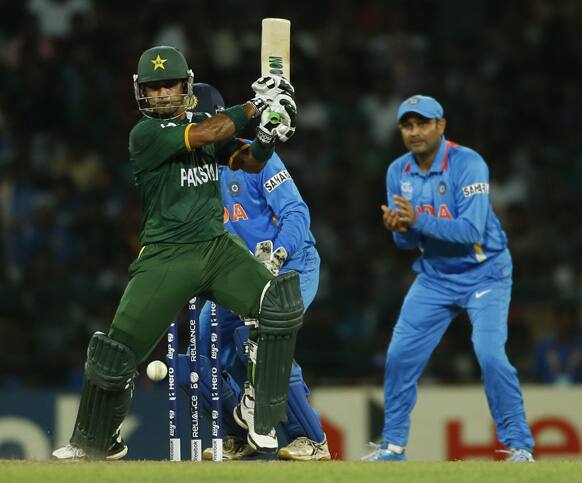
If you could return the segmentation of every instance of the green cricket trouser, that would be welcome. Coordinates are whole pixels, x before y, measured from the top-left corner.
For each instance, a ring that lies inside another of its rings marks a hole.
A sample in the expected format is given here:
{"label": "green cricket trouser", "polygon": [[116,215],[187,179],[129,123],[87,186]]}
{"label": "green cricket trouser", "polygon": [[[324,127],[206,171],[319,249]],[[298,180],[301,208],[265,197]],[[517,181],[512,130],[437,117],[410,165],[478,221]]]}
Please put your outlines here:
{"label": "green cricket trouser", "polygon": [[153,244],[145,246],[140,255],[129,267],[130,280],[123,294],[108,335],[132,349],[141,364],[156,346],[175,317],[192,297],[199,296],[212,300],[243,316],[258,317],[261,294],[265,286],[274,276],[260,263],[256,260],[239,238],[227,232],[213,240],[189,244]]}

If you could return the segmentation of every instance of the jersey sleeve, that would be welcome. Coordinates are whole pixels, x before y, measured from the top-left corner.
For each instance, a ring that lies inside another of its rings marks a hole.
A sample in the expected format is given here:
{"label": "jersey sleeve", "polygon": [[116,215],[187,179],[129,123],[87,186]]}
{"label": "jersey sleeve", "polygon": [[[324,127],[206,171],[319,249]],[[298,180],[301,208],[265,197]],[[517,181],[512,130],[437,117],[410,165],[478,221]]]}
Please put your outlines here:
{"label": "jersey sleeve", "polygon": [[132,130],[129,139],[129,149],[130,157],[136,168],[136,173],[152,170],[171,159],[178,153],[190,150],[187,138],[188,131],[192,124],[179,124],[169,121],[150,119],[139,122]]}
{"label": "jersey sleeve", "polygon": [[250,144],[246,144],[240,139],[232,137],[225,140],[217,142],[211,145],[214,157],[220,165],[231,166],[233,160],[242,150],[250,148]]}
{"label": "jersey sleeve", "polygon": [[[392,163],[388,169],[386,179],[387,199],[387,203],[390,209],[396,210],[397,208],[394,202],[394,195],[398,195],[402,196],[400,188],[400,167],[398,163]],[[417,248],[420,242],[420,235],[418,231],[414,229],[410,229],[406,232],[402,233],[392,232],[393,239],[398,248],[407,250],[411,250]]]}
{"label": "jersey sleeve", "polygon": [[473,152],[468,154],[465,158],[460,160],[458,173],[454,173],[455,202],[457,207],[457,217],[451,220],[438,218],[427,213],[418,214],[415,228],[424,235],[441,240],[455,243],[472,244],[481,242],[485,229],[486,220],[490,205],[489,190],[489,172],[486,163],[478,154]]}
{"label": "jersey sleeve", "polygon": [[278,231],[273,243],[274,249],[283,246],[290,257],[302,246],[308,234],[310,223],[310,216],[308,208],[291,176],[278,155],[275,152],[258,177],[261,183],[261,188],[267,203],[276,218]]}

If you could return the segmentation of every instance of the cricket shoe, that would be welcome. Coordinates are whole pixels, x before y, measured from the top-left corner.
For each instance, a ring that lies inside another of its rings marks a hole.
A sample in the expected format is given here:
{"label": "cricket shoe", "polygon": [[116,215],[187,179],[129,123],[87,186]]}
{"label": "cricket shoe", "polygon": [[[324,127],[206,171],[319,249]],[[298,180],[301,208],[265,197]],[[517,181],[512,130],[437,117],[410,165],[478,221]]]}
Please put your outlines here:
{"label": "cricket shoe", "polygon": [[[226,436],[223,441],[223,461],[230,461],[239,460],[245,457],[257,454],[256,450],[251,447],[245,439],[235,436]],[[207,448],[203,451],[202,456],[203,460],[210,461],[213,459],[213,452],[212,448]]]}
{"label": "cricket shoe", "polygon": [[282,448],[277,452],[277,456],[281,459],[285,460],[304,461],[327,461],[331,460],[331,456],[326,438],[320,444],[306,437],[299,437],[294,440],[288,445]]}
{"label": "cricket shoe", "polygon": [[511,462],[523,462],[521,463],[530,462],[535,462],[533,455],[530,450],[525,449],[521,449],[511,448],[508,450],[497,450],[496,452],[505,454],[510,455],[504,461]]}
{"label": "cricket shoe", "polygon": [[[69,443],[66,446],[59,448],[52,452],[53,459],[60,460],[84,460],[89,459],[83,449]],[[113,438],[112,444],[109,449],[105,458],[108,461],[114,461],[123,458],[128,452],[128,446],[121,437],[119,431]]]}
{"label": "cricket shoe", "polygon": [[380,445],[373,443],[368,444],[376,450],[373,452],[360,458],[361,461],[375,462],[384,461],[394,462],[401,461],[406,461],[406,457],[403,451],[399,452],[389,449],[389,445],[384,443]]}
{"label": "cricket shoe", "polygon": [[277,452],[278,446],[278,441],[274,427],[267,435],[257,434],[254,428],[254,417],[255,403],[254,398],[247,394],[245,389],[245,393],[242,398],[240,403],[234,408],[233,415],[236,422],[242,429],[248,429],[247,440],[250,446],[259,453],[264,454],[272,454]]}

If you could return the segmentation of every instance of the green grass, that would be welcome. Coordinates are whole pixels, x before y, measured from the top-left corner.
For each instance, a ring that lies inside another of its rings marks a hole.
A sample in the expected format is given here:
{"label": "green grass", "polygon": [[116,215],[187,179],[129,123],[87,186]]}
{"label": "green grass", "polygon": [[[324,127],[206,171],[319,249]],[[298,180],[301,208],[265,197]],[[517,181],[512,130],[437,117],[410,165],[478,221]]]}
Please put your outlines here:
{"label": "green grass", "polygon": [[582,462],[537,462],[533,464],[512,464],[500,462],[438,462],[378,463],[346,462],[313,463],[269,462],[194,463],[186,462],[177,463],[148,461],[136,462],[37,462],[12,460],[0,462],[0,482],[13,483],[26,482],[61,483],[72,482],[95,483],[138,483],[158,482],[162,483],[237,482],[269,483],[338,482],[394,482],[403,483],[412,482],[425,483],[429,482],[444,483],[499,482],[524,483],[541,482],[545,483],[582,481]]}

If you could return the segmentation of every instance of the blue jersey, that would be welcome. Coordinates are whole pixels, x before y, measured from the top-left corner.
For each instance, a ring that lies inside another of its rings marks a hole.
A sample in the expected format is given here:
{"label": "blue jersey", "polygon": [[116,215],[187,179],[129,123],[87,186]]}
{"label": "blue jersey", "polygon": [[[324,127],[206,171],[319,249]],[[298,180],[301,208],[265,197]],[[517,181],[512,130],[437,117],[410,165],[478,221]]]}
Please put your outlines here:
{"label": "blue jersey", "polygon": [[253,253],[257,243],[266,240],[272,240],[274,249],[284,247],[289,257],[284,266],[286,270],[302,271],[307,250],[315,250],[315,240],[310,230],[310,216],[308,208],[301,196],[291,176],[278,155],[275,152],[261,172],[255,174],[242,171],[233,171],[225,167],[220,167],[220,179],[224,208],[225,227],[231,232],[239,236]]}
{"label": "blue jersey", "polygon": [[429,172],[423,174],[410,151],[389,165],[386,179],[389,208],[395,209],[393,195],[400,195],[411,202],[417,213],[417,222],[407,233],[392,233],[397,246],[404,249],[420,248],[422,254],[413,267],[417,273],[438,274],[456,274],[465,272],[504,252],[510,265],[510,258],[507,248],[507,237],[492,207],[489,192],[489,173],[487,165],[481,156],[475,151],[448,141],[443,137],[436,157]]}

